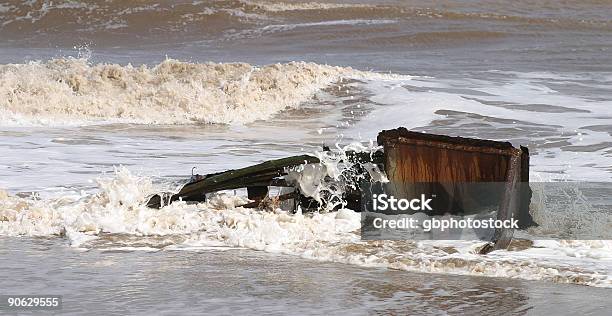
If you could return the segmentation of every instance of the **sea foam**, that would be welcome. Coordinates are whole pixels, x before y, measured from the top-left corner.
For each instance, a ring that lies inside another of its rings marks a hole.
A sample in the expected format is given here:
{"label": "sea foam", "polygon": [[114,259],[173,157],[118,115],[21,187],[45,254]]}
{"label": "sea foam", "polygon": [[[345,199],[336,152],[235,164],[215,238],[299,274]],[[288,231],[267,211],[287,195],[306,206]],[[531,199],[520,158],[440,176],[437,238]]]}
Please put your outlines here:
{"label": "sea foam", "polygon": [[565,240],[527,241],[528,245],[517,249],[495,251],[487,255],[477,255],[477,249],[484,243],[476,241],[362,241],[360,237],[360,213],[345,208],[337,211],[306,213],[293,213],[276,209],[270,210],[248,209],[240,206],[248,201],[242,196],[222,194],[212,196],[206,203],[190,204],[180,201],[159,209],[152,209],[145,206],[147,197],[160,189],[150,178],[133,175],[127,168],[118,168],[114,176],[97,179],[98,189],[78,197],[68,196],[47,199],[13,196],[4,192],[0,193],[0,236],[58,236],[67,238],[69,245],[82,249],[113,249],[155,251],[173,250],[204,251],[210,247],[246,248],[263,251],[293,255],[309,259],[422,272],[460,274],[540,280],[605,287],[612,287],[611,271],[612,245],[611,241],[569,241]]}
{"label": "sea foam", "polygon": [[153,67],[111,64],[91,64],[86,59],[63,58],[40,62],[0,65],[0,116],[5,124],[28,125],[82,124],[108,122],[151,124],[220,123],[226,124],[245,123],[268,118],[281,110],[296,107],[322,89],[344,77],[363,77],[368,75],[350,68],[336,67],[303,62],[295,62],[258,67],[244,63],[191,63],[168,59]]}

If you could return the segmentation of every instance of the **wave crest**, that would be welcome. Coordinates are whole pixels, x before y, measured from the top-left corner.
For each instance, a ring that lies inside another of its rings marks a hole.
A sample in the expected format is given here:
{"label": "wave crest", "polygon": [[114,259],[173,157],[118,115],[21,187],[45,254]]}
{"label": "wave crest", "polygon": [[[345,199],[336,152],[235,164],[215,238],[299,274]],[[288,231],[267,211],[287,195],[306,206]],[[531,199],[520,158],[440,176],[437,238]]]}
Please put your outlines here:
{"label": "wave crest", "polygon": [[309,99],[313,94],[343,77],[358,73],[352,69],[301,62],[295,62],[258,67],[243,63],[191,63],[174,60],[167,60],[153,67],[111,64],[90,64],[84,59],[64,58],[32,63],[0,65],[0,116],[5,122],[45,124],[54,123],[72,124],[83,122],[116,122],[150,124],[215,123],[245,123],[267,118],[284,109],[294,107]]}

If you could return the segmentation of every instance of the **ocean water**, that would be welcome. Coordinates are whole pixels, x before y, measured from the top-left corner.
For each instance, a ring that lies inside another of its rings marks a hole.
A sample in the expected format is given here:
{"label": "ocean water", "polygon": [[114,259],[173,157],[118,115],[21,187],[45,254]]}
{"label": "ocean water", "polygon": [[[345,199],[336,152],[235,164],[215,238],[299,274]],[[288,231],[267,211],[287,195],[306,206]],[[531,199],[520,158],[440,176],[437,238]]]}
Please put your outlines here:
{"label": "ocean water", "polygon": [[[603,314],[610,308],[605,299],[612,284],[612,241],[535,240],[525,245],[483,256],[473,253],[481,242],[432,242],[420,241],[366,242],[359,240],[359,214],[349,210],[317,214],[291,214],[240,208],[245,199],[229,193],[197,205],[177,203],[155,211],[144,206],[148,194],[175,189],[189,177],[193,166],[201,174],[246,166],[275,158],[320,151],[323,145],[370,143],[380,130],[403,126],[416,131],[509,141],[530,148],[532,181],[612,181],[612,31],[610,2],[502,1],[483,0],[457,3],[448,1],[188,1],[166,2],[111,1],[93,4],[77,1],[9,1],[0,5],[0,255],[3,263],[1,292],[25,294],[63,294],[65,312],[79,314],[85,309],[106,313],[114,311],[138,314],[152,311],[226,314],[244,311],[263,313],[449,313],[502,311],[537,314],[570,311]],[[538,200],[531,207],[542,227],[563,229],[572,223],[556,224],[554,207]],[[600,227],[612,228],[609,216],[597,220]]]}

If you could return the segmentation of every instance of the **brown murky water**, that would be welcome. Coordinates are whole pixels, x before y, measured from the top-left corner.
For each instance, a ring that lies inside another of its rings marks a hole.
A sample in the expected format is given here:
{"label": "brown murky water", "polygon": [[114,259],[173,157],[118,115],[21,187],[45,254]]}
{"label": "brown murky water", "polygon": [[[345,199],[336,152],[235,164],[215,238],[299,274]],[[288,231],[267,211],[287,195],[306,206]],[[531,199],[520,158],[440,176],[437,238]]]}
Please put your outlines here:
{"label": "brown murky water", "polygon": [[250,313],[274,315],[300,314],[321,315],[337,314],[344,315],[401,314],[420,315],[443,314],[514,314],[553,315],[577,313],[588,315],[605,315],[609,309],[608,301],[609,289],[507,279],[415,273],[311,261],[283,255],[274,255],[246,250],[170,251],[157,252],[109,250],[105,251],[95,250],[84,252],[67,247],[61,240],[54,239],[0,238],[0,257],[3,263],[0,276],[3,281],[0,290],[4,294],[47,293],[63,295],[62,314],[79,315],[85,313],[96,315],[115,313],[138,315],[151,314],[207,314],[224,315]]}

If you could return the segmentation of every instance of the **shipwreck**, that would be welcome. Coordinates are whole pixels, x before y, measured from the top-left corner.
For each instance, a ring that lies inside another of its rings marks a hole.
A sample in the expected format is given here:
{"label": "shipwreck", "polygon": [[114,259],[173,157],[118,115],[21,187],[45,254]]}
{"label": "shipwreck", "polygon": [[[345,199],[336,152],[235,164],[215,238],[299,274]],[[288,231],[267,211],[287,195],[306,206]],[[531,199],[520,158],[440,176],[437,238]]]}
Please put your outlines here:
{"label": "shipwreck", "polygon": [[[529,212],[531,193],[529,186],[529,151],[524,147],[515,148],[510,142],[505,142],[413,132],[403,128],[380,131],[377,138],[378,148],[375,152],[347,152],[342,156],[356,167],[355,173],[365,175],[355,177],[342,193],[342,203],[334,204],[335,208],[346,207],[359,212],[367,202],[364,193],[365,184],[372,181],[363,165],[368,164],[385,173],[388,182],[384,189],[397,196],[412,196],[417,193],[428,193],[437,196],[434,214],[461,214],[479,204],[494,205],[497,219],[503,220],[512,218],[517,219],[521,229],[534,224]],[[273,200],[295,210],[319,210],[322,202],[303,191],[288,175],[297,168],[310,165],[314,166],[321,163],[319,158],[311,155],[300,155],[268,161],[248,167],[203,175],[195,175],[176,193],[161,193],[150,197],[147,206],[157,209],[178,200],[190,202],[204,202],[208,194],[228,190],[245,189],[250,202],[242,207],[257,208]],[[496,228],[491,239],[479,252],[484,254],[493,250],[507,248],[513,236],[513,229]]]}

